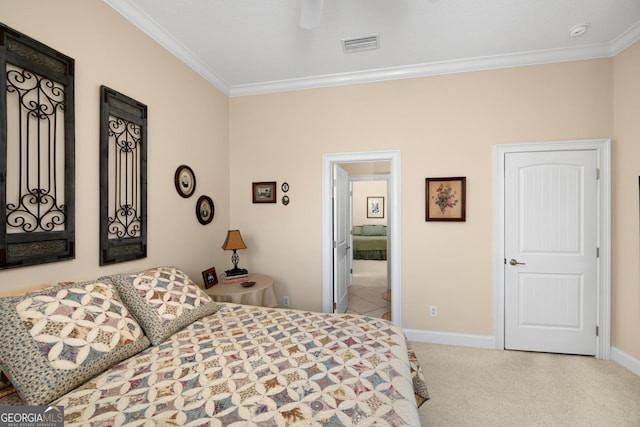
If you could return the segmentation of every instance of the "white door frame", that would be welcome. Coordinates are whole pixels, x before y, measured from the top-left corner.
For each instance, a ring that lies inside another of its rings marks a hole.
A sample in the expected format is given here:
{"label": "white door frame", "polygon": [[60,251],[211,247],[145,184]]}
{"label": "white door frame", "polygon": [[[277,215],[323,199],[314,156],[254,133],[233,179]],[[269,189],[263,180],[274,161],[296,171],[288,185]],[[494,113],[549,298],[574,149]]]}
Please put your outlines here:
{"label": "white door frame", "polygon": [[389,254],[388,253],[390,274],[388,278],[391,291],[391,301],[392,321],[400,326],[402,318],[401,305],[402,300],[401,277],[401,165],[400,151],[396,150],[384,151],[324,154],[322,161],[322,299],[322,311],[328,313],[333,312],[333,250],[332,243],[333,239],[332,228],[332,170],[333,164],[341,163],[366,162],[377,162],[386,161],[390,162],[390,171],[387,189],[388,198],[387,203],[387,210],[389,218],[387,225]]}
{"label": "white door frame", "polygon": [[522,152],[545,151],[596,150],[599,173],[598,198],[598,233],[597,242],[599,250],[597,320],[599,331],[596,348],[596,358],[610,360],[610,330],[611,252],[610,248],[611,232],[611,139],[598,139],[560,142],[549,142],[495,145],[494,150],[494,192],[495,196],[494,211],[494,329],[496,349],[504,349],[504,323],[505,315],[504,292],[504,262],[505,258],[504,211],[505,202],[504,198],[505,188],[504,176],[505,168],[505,154]]}

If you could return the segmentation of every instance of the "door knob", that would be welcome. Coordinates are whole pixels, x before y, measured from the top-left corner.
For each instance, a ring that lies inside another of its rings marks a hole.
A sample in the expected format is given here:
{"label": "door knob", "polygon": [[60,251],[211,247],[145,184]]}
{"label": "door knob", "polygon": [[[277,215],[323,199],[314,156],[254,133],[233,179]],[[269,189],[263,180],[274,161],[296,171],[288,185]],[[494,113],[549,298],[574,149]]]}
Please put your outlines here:
{"label": "door knob", "polygon": [[512,258],[509,262],[509,264],[513,266],[518,265],[525,265],[525,263],[519,262],[517,260],[513,259]]}

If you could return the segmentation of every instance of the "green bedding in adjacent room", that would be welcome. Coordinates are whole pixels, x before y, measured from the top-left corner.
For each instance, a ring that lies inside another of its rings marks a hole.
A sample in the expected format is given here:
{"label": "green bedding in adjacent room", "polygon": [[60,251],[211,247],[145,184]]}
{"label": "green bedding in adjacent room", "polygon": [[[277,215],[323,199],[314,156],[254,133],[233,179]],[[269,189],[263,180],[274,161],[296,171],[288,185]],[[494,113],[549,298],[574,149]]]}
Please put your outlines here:
{"label": "green bedding in adjacent room", "polygon": [[387,225],[357,225],[353,227],[353,260],[387,260]]}

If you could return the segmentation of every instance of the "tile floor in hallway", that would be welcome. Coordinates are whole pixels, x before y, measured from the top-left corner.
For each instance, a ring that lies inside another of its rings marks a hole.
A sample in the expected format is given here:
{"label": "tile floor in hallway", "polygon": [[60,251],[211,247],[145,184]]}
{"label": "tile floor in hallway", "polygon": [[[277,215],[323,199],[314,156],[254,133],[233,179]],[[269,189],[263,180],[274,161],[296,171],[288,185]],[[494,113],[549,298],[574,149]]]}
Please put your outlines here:
{"label": "tile floor in hallway", "polygon": [[391,308],[390,305],[390,296],[387,285],[387,261],[365,260],[354,260],[352,266],[352,283],[349,289],[349,305],[346,312],[390,319]]}
{"label": "tile floor in hallway", "polygon": [[375,317],[382,317],[386,313],[390,313],[391,309],[390,302],[384,299],[383,295],[387,289],[386,287],[372,287],[354,284],[349,289],[349,305],[346,313],[355,313]]}

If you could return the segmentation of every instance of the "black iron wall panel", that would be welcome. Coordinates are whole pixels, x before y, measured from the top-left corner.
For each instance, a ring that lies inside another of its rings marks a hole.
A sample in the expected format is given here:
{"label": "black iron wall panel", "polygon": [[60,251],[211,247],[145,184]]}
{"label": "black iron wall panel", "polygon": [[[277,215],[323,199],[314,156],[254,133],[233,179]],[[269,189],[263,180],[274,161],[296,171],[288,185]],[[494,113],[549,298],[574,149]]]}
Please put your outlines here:
{"label": "black iron wall panel", "polygon": [[0,268],[10,268],[65,260],[74,258],[75,234],[75,210],[74,187],[75,172],[74,153],[74,60],[67,56],[0,23],[0,151]]}
{"label": "black iron wall panel", "polygon": [[147,227],[146,223],[147,211],[147,106],[105,86],[101,86],[100,177],[100,265],[112,264],[146,257],[147,239]]}

